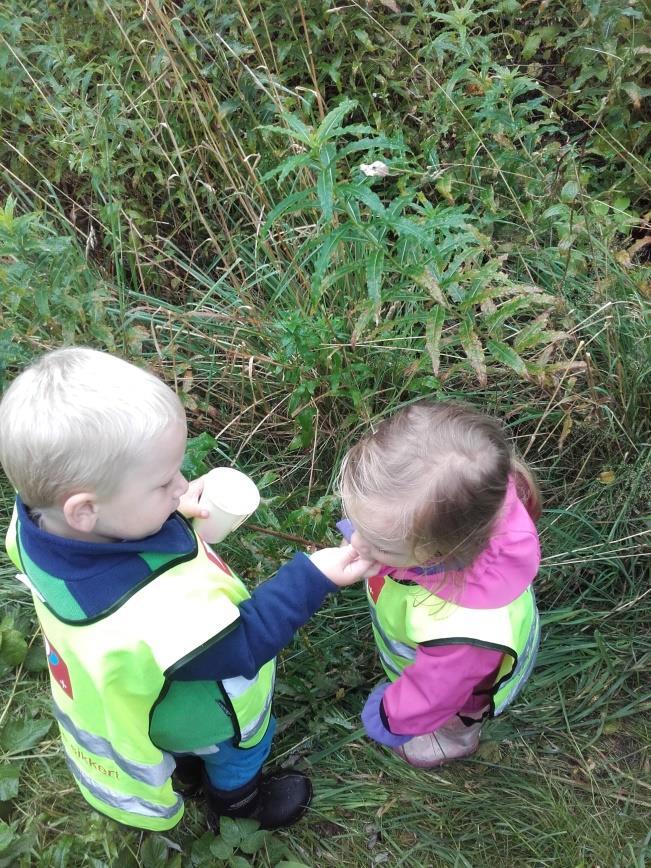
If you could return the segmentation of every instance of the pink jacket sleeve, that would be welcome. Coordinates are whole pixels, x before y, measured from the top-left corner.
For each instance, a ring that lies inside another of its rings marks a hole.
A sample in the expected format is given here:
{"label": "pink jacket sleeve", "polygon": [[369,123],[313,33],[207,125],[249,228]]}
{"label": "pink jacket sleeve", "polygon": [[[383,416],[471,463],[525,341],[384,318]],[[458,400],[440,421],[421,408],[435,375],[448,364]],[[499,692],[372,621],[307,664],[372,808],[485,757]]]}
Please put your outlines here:
{"label": "pink jacket sleeve", "polygon": [[417,650],[415,662],[404,670],[399,679],[388,686],[383,696],[383,706],[391,731],[396,734],[420,735],[434,731],[459,712],[472,715],[486,705],[486,696],[473,696],[474,691],[491,685],[502,660],[502,652],[464,644],[429,647],[420,646]]}

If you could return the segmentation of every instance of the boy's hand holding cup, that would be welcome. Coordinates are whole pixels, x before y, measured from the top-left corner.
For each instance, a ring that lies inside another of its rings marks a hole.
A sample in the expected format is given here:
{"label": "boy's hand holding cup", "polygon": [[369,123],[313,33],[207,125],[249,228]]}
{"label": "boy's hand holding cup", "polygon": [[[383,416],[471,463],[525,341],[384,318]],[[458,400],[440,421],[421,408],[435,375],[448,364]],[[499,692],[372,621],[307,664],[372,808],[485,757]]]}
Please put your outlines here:
{"label": "boy's hand holding cup", "polygon": [[234,468],[220,467],[214,469],[197,481],[203,483],[198,499],[197,508],[192,512],[195,516],[193,523],[196,531],[205,541],[211,544],[219,543],[230,533],[242,524],[258,508],[260,501],[260,494],[254,482],[247,476]]}

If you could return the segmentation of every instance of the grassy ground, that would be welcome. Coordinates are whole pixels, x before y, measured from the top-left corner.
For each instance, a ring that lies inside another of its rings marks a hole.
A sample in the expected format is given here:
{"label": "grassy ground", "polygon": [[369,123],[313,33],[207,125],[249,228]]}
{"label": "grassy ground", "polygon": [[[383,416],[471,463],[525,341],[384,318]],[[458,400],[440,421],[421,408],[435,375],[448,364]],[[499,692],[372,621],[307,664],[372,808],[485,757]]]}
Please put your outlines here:
{"label": "grassy ground", "polygon": [[[537,6],[512,0],[441,3],[215,3],[0,0],[0,377],[4,384],[33,354],[65,342],[90,343],[147,364],[180,391],[191,421],[193,467],[232,461],[259,481],[265,498],[255,521],[280,537],[243,529],[225,542],[223,554],[254,586],[293,553],[291,535],[316,544],[336,543],[334,476],[343,451],[370,422],[423,395],[462,396],[504,419],[515,444],[538,474],[546,505],[540,528],[544,559],[537,585],[544,630],[539,663],[523,696],[504,718],[489,724],[478,756],[435,773],[415,772],[363,738],[358,716],[365,694],[380,677],[362,592],[353,588],[327,604],[281,656],[275,709],[280,722],[274,761],[310,770],[317,792],[309,816],[291,831],[258,837],[247,824],[226,826],[218,838],[206,832],[201,806],[190,803],[183,823],[166,837],[121,830],[88,810],[68,776],[49,715],[47,677],[29,598],[5,558],[0,567],[3,619],[0,623],[0,865],[39,866],[378,865],[403,866],[643,866],[651,856],[649,571],[651,367],[649,315],[649,27],[640,4],[575,0]],[[1,490],[2,525],[11,513],[11,493]],[[389,174],[373,177],[360,168],[378,160]]]}

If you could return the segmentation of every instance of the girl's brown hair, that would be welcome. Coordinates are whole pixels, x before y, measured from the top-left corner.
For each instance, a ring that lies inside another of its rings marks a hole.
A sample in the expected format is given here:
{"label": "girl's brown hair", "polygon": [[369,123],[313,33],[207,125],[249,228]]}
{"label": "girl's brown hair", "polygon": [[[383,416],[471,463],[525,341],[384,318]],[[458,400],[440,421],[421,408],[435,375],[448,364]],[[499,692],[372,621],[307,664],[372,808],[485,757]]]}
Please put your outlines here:
{"label": "girl's brown hair", "polygon": [[460,402],[422,400],[407,407],[380,423],[375,431],[358,442],[345,457],[340,478],[340,488],[345,510],[357,518],[367,515],[372,522],[369,510],[377,510],[379,504],[392,525],[391,538],[409,540],[418,563],[426,563],[436,559],[445,559],[461,568],[471,564],[488,543],[504,502],[509,478],[513,477],[520,497],[534,521],[540,517],[541,499],[534,478],[525,464],[513,455],[499,421]]}

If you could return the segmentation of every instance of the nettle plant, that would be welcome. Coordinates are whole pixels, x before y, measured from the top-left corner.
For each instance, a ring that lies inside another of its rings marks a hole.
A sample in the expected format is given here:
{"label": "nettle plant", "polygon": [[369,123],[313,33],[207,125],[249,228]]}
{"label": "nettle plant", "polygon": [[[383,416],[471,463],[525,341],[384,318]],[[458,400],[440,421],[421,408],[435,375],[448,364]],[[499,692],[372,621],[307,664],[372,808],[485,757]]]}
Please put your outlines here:
{"label": "nettle plant", "polygon": [[293,266],[307,290],[298,300],[301,313],[312,319],[324,311],[348,310],[355,318],[351,346],[373,334],[381,340],[417,339],[427,352],[435,378],[441,383],[454,372],[472,369],[481,386],[487,383],[491,371],[509,368],[522,379],[549,385],[561,366],[568,333],[554,326],[563,318],[562,303],[532,283],[520,283],[509,275],[507,254],[497,255],[490,239],[476,228],[467,203],[451,205],[437,180],[437,170],[419,165],[399,135],[389,138],[365,124],[344,123],[357,104],[346,98],[315,127],[289,112],[280,113],[278,124],[261,128],[267,135],[289,139],[291,153],[263,176],[262,182],[274,180],[285,195],[267,214],[261,233],[272,244],[298,244]]}

